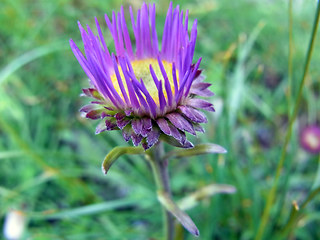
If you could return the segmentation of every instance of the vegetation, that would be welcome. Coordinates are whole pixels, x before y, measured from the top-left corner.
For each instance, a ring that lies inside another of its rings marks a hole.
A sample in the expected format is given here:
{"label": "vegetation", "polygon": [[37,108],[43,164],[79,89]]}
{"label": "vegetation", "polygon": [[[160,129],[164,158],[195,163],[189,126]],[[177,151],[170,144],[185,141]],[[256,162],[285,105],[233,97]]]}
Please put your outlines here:
{"label": "vegetation", "polygon": [[[187,158],[171,158],[169,170],[172,189],[176,201],[210,184],[231,184],[238,190],[232,195],[219,194],[198,201],[196,205],[187,211],[199,228],[202,239],[320,239],[318,227],[320,223],[320,199],[318,194],[320,185],[320,155],[306,153],[299,145],[299,133],[306,125],[320,123],[320,74],[319,63],[320,35],[315,39],[311,63],[301,93],[299,89],[303,74],[317,6],[316,1],[304,1],[292,0],[291,5],[286,1],[249,0],[233,1],[184,1],[173,1],[184,9],[190,9],[190,19],[198,18],[198,38],[195,57],[204,57],[201,65],[216,95],[210,99],[216,109],[216,113],[208,114],[209,123],[204,126],[207,132],[192,140],[197,143],[216,143],[226,148],[229,153],[222,155],[210,155]],[[154,182],[149,165],[138,155],[120,158],[106,176],[101,172],[102,159],[115,147],[127,145],[117,132],[94,135],[95,123],[81,117],[78,111],[89,99],[79,97],[81,89],[88,86],[88,81],[73,55],[68,42],[70,38],[81,43],[77,21],[94,27],[94,15],[102,22],[105,13],[109,14],[123,5],[126,12],[130,3],[122,1],[102,1],[64,0],[50,1],[4,0],[0,9],[0,158],[0,225],[11,208],[24,211],[27,221],[23,239],[160,239],[162,235],[161,208],[156,199]],[[157,28],[162,28],[169,1],[157,1]],[[298,96],[302,96],[291,132],[290,124]],[[176,239],[194,239],[191,235],[178,226],[180,234]],[[107,27],[103,25],[109,47],[113,45]],[[285,139],[289,130],[291,135],[285,150]],[[136,8],[141,6],[142,1],[135,1],[132,5]],[[274,181],[278,167],[279,179]],[[269,196],[273,187],[274,198]],[[279,167],[280,160],[284,165]]]}

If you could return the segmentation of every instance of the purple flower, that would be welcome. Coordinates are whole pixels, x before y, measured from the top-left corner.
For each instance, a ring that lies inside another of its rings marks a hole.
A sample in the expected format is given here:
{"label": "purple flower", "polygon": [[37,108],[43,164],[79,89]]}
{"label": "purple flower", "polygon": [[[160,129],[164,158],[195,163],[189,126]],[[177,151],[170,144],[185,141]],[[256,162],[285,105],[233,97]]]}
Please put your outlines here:
{"label": "purple flower", "polygon": [[315,154],[320,153],[320,127],[315,125],[310,125],[312,126],[305,127],[302,131],[300,135],[300,143],[303,149],[308,152],[311,153]]}
{"label": "purple flower", "polygon": [[137,146],[141,143],[144,148],[148,149],[156,143],[160,137],[174,145],[182,147],[190,147],[194,146],[186,139],[185,131],[196,136],[196,131],[201,132],[205,130],[198,124],[208,122],[205,116],[200,110],[214,111],[213,104],[196,97],[201,96],[207,97],[214,95],[208,88],[211,84],[202,82],[204,78],[199,67],[202,58],[193,63],[193,58],[197,35],[197,19],[193,24],[189,35],[188,30],[188,11],[180,11],[178,5],[174,10],[170,2],[164,26],[161,48],[159,50],[158,35],[155,25],[155,4],[148,5],[144,2],[135,17],[130,7],[131,24],[134,36],[134,43],[130,37],[127,22],[125,18],[123,8],[117,13],[113,12],[111,19],[105,14],[105,20],[114,41],[115,53],[110,54],[99,24],[96,18],[97,36],[87,25],[86,30],[78,23],[84,45],[84,56],[71,38],[70,43],[72,51],[90,80],[91,87],[83,90],[84,95],[96,99],[91,104],[84,106],[80,111],[85,113],[87,118],[103,120],[96,128],[97,134],[107,130],[122,130],[123,136],[126,141],[132,140],[133,144]]}

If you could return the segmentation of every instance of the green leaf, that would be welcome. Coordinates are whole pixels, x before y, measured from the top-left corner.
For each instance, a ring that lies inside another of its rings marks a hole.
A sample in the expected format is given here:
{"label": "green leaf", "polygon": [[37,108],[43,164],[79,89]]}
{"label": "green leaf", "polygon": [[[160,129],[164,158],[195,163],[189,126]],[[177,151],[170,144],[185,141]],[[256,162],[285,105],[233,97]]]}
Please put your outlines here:
{"label": "green leaf", "polygon": [[103,170],[104,174],[108,174],[107,173],[113,163],[120,157],[125,154],[133,155],[136,154],[144,154],[145,152],[143,148],[141,147],[134,147],[128,146],[130,147],[116,147],[109,152],[106,156],[102,164],[102,172]]}
{"label": "green leaf", "polygon": [[235,192],[236,192],[236,188],[234,186],[223,184],[210,184],[196,191],[184,198],[179,201],[178,204],[179,207],[184,210],[190,209],[196,206],[199,202],[200,201],[204,199],[220,193],[231,194]]}
{"label": "green leaf", "polygon": [[221,146],[216,144],[212,144],[208,143],[209,144],[200,144],[195,146],[191,149],[176,149],[170,152],[164,156],[164,159],[168,159],[173,157],[175,158],[188,157],[205,154],[216,153],[225,153],[228,151]]}
{"label": "green leaf", "polygon": [[198,229],[190,217],[177,206],[166,192],[160,191],[158,191],[158,199],[161,204],[165,207],[167,211],[171,213],[172,215],[176,217],[176,218],[184,227],[187,230],[192,234],[195,236],[199,236],[200,234]]}

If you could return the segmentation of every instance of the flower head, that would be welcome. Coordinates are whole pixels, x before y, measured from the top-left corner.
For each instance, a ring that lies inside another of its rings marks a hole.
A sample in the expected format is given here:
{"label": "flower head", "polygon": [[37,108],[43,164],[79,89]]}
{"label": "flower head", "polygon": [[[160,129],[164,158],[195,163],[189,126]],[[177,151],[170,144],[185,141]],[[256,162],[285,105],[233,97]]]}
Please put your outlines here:
{"label": "flower head", "polygon": [[204,83],[199,66],[202,58],[193,63],[193,58],[197,35],[197,19],[193,24],[189,35],[188,30],[188,11],[184,14],[177,6],[174,10],[170,2],[165,22],[162,39],[161,51],[158,42],[158,35],[155,25],[155,4],[148,5],[144,2],[135,17],[130,7],[131,22],[135,45],[130,37],[123,9],[119,13],[112,12],[112,20],[105,14],[105,20],[114,41],[115,53],[110,54],[99,24],[96,19],[97,36],[87,25],[86,30],[78,23],[84,45],[84,56],[71,38],[70,43],[72,51],[90,80],[91,87],[83,90],[84,94],[95,99],[91,104],[84,106],[80,111],[84,112],[87,118],[102,119],[96,130],[97,134],[107,130],[122,130],[123,136],[126,141],[132,140],[134,145],[141,144],[146,149],[154,145],[161,136],[173,144],[182,147],[190,147],[194,146],[186,139],[185,131],[195,135],[195,131],[204,132],[203,128],[198,124],[207,122],[206,116],[199,109],[210,111],[214,111],[212,104],[196,97],[201,96],[210,96],[214,94],[207,88],[212,84]]}

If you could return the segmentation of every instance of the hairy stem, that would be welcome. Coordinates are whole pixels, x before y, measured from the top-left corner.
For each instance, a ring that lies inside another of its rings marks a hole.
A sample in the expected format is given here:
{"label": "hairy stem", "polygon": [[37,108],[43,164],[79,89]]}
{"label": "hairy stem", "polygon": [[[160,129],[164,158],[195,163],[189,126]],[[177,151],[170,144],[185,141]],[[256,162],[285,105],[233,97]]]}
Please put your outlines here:
{"label": "hairy stem", "polygon": [[[169,183],[168,166],[167,160],[162,159],[164,155],[163,146],[161,142],[160,142],[155,145],[148,151],[147,152],[148,159],[152,168],[153,173],[157,188],[157,191],[163,192],[170,196],[171,196],[170,184]],[[174,220],[172,214],[169,212],[162,206],[164,219],[164,229],[166,238],[164,239],[169,240],[173,240],[174,236]]]}

